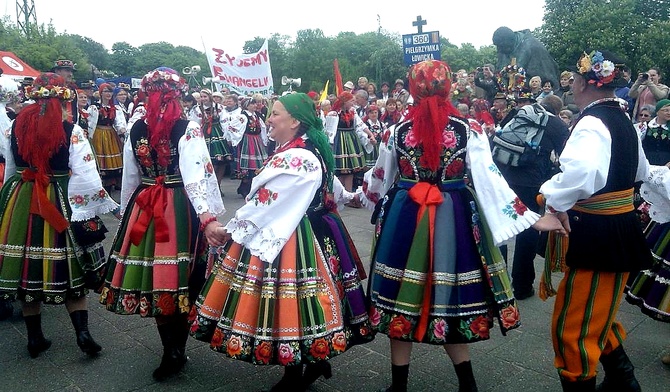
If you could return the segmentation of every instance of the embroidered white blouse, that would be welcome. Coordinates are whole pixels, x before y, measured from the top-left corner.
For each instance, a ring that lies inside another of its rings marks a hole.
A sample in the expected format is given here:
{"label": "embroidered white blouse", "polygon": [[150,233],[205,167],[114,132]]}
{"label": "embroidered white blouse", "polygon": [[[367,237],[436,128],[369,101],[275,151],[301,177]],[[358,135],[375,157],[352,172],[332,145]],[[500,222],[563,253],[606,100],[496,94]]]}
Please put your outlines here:
{"label": "embroidered white blouse", "polygon": [[[368,127],[358,114],[352,109],[351,109],[354,114],[354,130],[359,141],[367,153],[371,153],[374,147],[370,141],[366,132],[365,131]],[[339,121],[339,113],[336,111],[331,111],[326,116],[324,123],[324,130],[328,137],[330,144],[334,144],[334,139],[337,132],[337,128]]]}
{"label": "embroidered white blouse", "polygon": [[[90,105],[87,110],[89,114],[88,122],[89,134],[89,138],[92,139],[96,129],[99,115],[99,108],[95,105]],[[115,116],[114,121],[113,127],[117,133],[117,134],[122,135],[126,133],[128,125],[124,116],[122,112],[117,112]]]}
{"label": "embroidered white blouse", "polygon": [[[518,197],[507,183],[492,159],[489,142],[485,134],[473,130],[468,127],[468,137],[465,162],[471,173],[479,208],[483,213],[492,232],[494,243],[498,245],[527,229],[539,219],[539,215],[529,210],[521,214],[514,213],[514,205],[519,203]],[[367,197],[374,194],[380,195],[380,200],[394,184],[399,174],[394,134],[397,127],[393,126],[389,128],[390,136],[386,141],[382,140],[379,150],[379,156],[374,167],[366,172],[364,176],[364,183],[368,183],[366,191],[359,187],[357,191],[363,205],[373,211],[375,203]],[[383,168],[383,177],[379,178],[373,174],[377,168]]]}
{"label": "embroidered white blouse", "polygon": [[302,148],[293,148],[275,154],[252,181],[251,189],[245,205],[237,210],[235,216],[225,226],[234,241],[249,249],[252,255],[256,256],[266,263],[271,263],[277,257],[305,214],[316,193],[320,190],[322,182],[322,166],[317,157],[309,150]]}
{"label": "embroidered white blouse", "polygon": [[[114,201],[103,187],[98,171],[96,161],[90,144],[81,127],[75,124],[71,135],[69,149],[69,160],[68,164],[71,172],[68,183],[68,199],[72,214],[69,221],[83,221],[105,213],[111,212],[118,208],[118,204]],[[5,156],[7,168],[12,168],[5,174],[10,176],[16,173],[16,169],[13,154],[9,153]]]}
{"label": "embroidered white blouse", "polygon": [[[200,127],[196,122],[190,121],[184,134],[180,138],[178,143],[179,169],[189,200],[198,214],[208,212],[215,216],[225,213],[225,209],[216,177],[213,172],[208,150]],[[138,162],[134,155],[131,141],[128,137],[124,146],[124,161],[121,194],[121,213],[125,212],[126,208],[131,197],[141,182],[141,170]]]}

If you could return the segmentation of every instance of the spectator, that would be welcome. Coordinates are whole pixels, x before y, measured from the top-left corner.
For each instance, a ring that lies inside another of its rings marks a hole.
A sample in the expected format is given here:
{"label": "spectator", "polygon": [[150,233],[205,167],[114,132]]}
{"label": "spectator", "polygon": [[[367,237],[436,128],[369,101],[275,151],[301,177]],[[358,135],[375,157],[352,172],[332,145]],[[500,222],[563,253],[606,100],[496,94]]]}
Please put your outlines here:
{"label": "spectator", "polygon": [[536,98],[538,103],[542,103],[542,100],[546,97],[552,95],[554,95],[554,88],[553,83],[551,80],[547,80],[542,83],[542,89],[540,93]]}
{"label": "spectator", "polygon": [[392,93],[392,97],[397,100],[401,102],[404,106],[406,104],[408,99],[410,95],[408,91],[404,88],[404,81],[401,79],[396,79]]}
{"label": "spectator", "polygon": [[[493,140],[493,157],[500,171],[512,190],[529,209],[537,213],[542,212],[536,200],[541,185],[550,178],[554,170],[554,165],[551,159],[552,152],[559,156],[569,135],[568,127],[559,119],[547,111],[534,99],[530,90],[526,88],[520,92],[517,98],[517,112]],[[522,300],[532,297],[535,292],[533,286],[535,278],[534,262],[539,235],[536,230],[526,230],[516,236],[513,258],[512,281],[515,299]],[[506,142],[518,145],[525,149],[517,159],[510,159],[508,153],[502,154],[505,149],[495,142],[501,139]],[[560,110],[560,102],[551,103],[552,99],[560,101],[558,97],[548,96],[552,110]],[[501,249],[503,256],[507,257],[507,246],[503,245]]]}
{"label": "spectator", "polygon": [[382,82],[380,86],[380,90],[377,94],[377,98],[385,102],[390,98],[393,96],[390,92],[390,86],[388,82],[384,81],[385,82]]}
{"label": "spectator", "polygon": [[369,82],[366,88],[366,90],[368,93],[368,102],[369,104],[373,104],[376,102],[377,98],[377,88],[374,82]]}
{"label": "spectator", "polygon": [[362,90],[367,91],[367,86],[369,82],[367,77],[363,76],[360,76],[357,81],[357,85],[354,90],[355,91]]}
{"label": "spectator", "polygon": [[628,95],[632,98],[636,100],[632,113],[635,119],[640,108],[646,104],[656,105],[659,100],[667,98],[670,89],[665,85],[660,83],[661,77],[660,71],[656,68],[650,68],[646,73],[639,73],[637,79],[630,88]]}
{"label": "spectator", "polygon": [[534,76],[532,77],[531,77],[528,83],[530,90],[532,94],[535,99],[542,93],[542,80],[540,76]]}
{"label": "spectator", "polygon": [[478,72],[474,80],[475,85],[483,89],[485,93],[486,98],[490,105],[492,105],[496,94],[501,91],[501,89],[495,77],[494,71],[496,67],[491,64],[485,64],[482,68],[481,72]]}
{"label": "spectator", "polygon": [[572,124],[573,119],[573,115],[572,111],[565,109],[564,109],[559,112],[559,117],[569,128]]}

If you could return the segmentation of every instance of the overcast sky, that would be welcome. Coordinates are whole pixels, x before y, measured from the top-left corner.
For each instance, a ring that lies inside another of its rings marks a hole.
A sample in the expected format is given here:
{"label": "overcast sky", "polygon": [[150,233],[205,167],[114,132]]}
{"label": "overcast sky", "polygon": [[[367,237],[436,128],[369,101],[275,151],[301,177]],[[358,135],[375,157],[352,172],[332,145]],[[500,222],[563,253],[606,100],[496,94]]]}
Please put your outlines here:
{"label": "overcast sky", "polygon": [[[476,48],[491,44],[492,33],[500,26],[507,26],[513,30],[534,29],[542,24],[544,0],[534,0],[512,3],[490,0],[460,1],[396,2],[355,0],[343,0],[332,2],[318,0],[306,1],[288,1],[188,0],[180,1],[116,0],[110,1],[88,0],[34,0],[38,25],[52,23],[58,33],[70,33],[88,37],[110,49],[115,42],[124,41],[135,47],[148,43],[164,41],[176,46],[185,44],[203,52],[202,37],[209,44],[216,45],[229,52],[242,52],[244,42],[258,36],[268,38],[274,33],[295,37],[299,29],[321,29],[326,36],[335,36],[342,31],[350,31],[359,34],[377,30],[379,25],[388,32],[401,34],[415,34],[418,29],[411,24],[419,14],[428,23],[423,28],[424,32],[437,31],[453,44],[472,43]],[[16,0],[0,0],[3,13],[16,20]]]}

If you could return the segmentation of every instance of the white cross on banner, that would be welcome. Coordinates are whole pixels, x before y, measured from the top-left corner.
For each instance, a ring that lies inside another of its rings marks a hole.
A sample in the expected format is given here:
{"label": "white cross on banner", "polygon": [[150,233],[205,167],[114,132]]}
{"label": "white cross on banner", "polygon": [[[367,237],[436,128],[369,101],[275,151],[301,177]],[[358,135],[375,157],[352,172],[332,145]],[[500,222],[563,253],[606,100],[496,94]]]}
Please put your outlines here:
{"label": "white cross on banner", "polygon": [[217,89],[223,86],[227,87],[241,95],[250,95],[254,93],[259,93],[267,97],[274,93],[273,83],[267,39],[263,44],[259,51],[255,53],[234,55],[217,46],[211,46],[206,44],[203,38],[203,44],[213,78],[213,83],[217,84]]}

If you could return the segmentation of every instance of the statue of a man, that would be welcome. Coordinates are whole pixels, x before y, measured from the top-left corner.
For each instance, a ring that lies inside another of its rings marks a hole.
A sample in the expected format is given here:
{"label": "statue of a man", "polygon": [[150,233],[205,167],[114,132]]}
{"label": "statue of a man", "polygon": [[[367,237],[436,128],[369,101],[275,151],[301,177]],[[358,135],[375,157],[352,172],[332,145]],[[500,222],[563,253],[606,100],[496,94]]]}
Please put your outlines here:
{"label": "statue of a man", "polygon": [[540,76],[543,82],[548,80],[552,81],[554,86],[558,86],[558,75],[559,77],[558,65],[542,43],[527,29],[515,32],[509,28],[504,26],[498,28],[494,33],[492,39],[497,48],[497,70],[499,71],[504,67],[511,64],[514,57],[516,64],[526,70],[527,79],[533,76]]}

